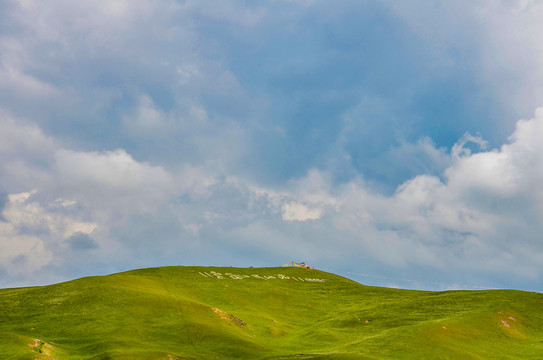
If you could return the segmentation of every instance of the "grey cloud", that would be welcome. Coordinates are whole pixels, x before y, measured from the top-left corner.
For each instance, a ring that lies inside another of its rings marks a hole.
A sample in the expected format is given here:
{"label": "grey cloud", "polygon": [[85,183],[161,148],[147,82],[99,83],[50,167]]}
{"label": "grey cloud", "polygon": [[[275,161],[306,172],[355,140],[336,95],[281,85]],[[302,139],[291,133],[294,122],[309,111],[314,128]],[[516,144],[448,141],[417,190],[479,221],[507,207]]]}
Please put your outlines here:
{"label": "grey cloud", "polygon": [[382,184],[399,184],[420,174],[426,174],[439,176],[447,167],[451,165],[451,160],[445,148],[437,148],[430,138],[423,137],[415,143],[410,143],[404,142],[397,146],[393,146],[378,156],[368,161],[366,167],[375,179],[380,179]]}
{"label": "grey cloud", "polygon": [[77,251],[82,251],[94,249],[98,248],[99,244],[89,235],[81,232],[77,232],[64,241],[69,245],[72,250]]}
{"label": "grey cloud", "polygon": [[8,201],[8,195],[5,191],[1,190],[0,191],[0,221],[1,221],[5,220],[3,216],[3,210],[6,205]]}

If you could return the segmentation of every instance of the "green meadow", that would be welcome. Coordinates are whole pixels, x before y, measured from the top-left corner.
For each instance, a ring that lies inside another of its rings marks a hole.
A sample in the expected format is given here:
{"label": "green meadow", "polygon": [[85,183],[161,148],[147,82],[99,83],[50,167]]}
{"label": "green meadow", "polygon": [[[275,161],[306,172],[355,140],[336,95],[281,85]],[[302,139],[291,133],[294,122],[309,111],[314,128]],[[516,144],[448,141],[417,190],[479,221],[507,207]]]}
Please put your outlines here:
{"label": "green meadow", "polygon": [[316,270],[297,268],[224,268],[179,266],[142,269],[105,276],[83,278],[55,285],[0,290],[0,359],[162,359],[166,360],[181,359],[543,359],[543,294],[509,290],[426,292],[365,286],[340,276]]}

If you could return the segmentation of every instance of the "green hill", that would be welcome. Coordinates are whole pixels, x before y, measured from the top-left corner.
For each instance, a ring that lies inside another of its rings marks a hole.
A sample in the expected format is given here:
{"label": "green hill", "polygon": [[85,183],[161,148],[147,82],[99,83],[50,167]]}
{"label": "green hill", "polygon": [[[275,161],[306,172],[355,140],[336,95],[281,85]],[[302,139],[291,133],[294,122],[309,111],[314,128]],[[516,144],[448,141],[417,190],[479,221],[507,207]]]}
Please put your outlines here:
{"label": "green hill", "polygon": [[368,287],[342,277],[321,271],[296,268],[257,268],[164,267],[137,270],[101,277],[90,277],[48,286],[0,290],[0,359],[314,359],[543,359],[543,294],[517,291],[462,291],[430,292]]}

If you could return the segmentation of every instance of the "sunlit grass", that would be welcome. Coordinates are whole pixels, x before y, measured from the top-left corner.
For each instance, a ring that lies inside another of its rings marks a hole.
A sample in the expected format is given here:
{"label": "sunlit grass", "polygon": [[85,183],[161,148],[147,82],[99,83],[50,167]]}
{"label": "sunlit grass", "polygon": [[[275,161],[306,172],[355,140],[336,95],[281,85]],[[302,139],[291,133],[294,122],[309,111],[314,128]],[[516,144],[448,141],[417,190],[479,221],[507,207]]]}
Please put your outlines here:
{"label": "sunlit grass", "polygon": [[0,290],[0,359],[293,359],[541,359],[543,355],[543,294],[516,291],[471,291],[425,292],[363,286],[350,280],[321,271],[295,268],[257,268],[164,267],[138,270],[101,277],[90,277],[50,286]]}

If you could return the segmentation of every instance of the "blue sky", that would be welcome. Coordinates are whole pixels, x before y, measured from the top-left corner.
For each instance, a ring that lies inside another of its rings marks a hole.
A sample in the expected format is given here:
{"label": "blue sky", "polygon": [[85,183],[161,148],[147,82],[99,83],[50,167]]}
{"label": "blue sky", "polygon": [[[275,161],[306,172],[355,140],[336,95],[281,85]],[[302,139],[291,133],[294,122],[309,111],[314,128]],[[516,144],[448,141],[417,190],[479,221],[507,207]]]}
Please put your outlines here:
{"label": "blue sky", "polygon": [[192,265],[277,266],[294,259],[371,284],[428,289],[491,287],[541,290],[543,264],[542,222],[543,218],[543,109],[543,45],[539,42],[543,4],[539,1],[346,1],[326,2],[317,0],[244,2],[236,1],[55,1],[8,0],[0,8],[0,287],[34,285],[147,266]]}

